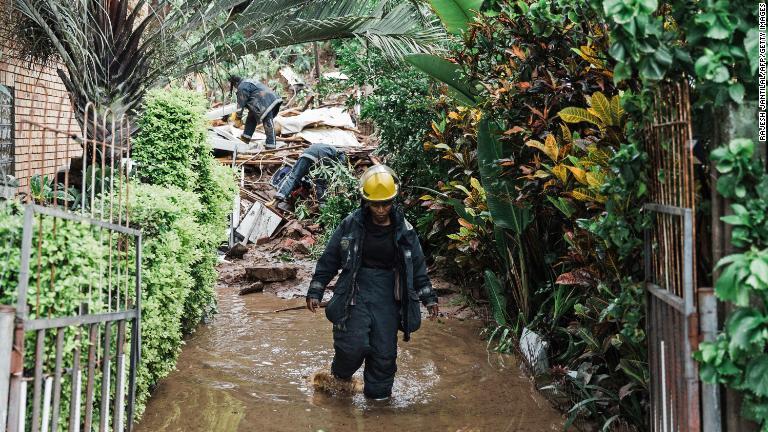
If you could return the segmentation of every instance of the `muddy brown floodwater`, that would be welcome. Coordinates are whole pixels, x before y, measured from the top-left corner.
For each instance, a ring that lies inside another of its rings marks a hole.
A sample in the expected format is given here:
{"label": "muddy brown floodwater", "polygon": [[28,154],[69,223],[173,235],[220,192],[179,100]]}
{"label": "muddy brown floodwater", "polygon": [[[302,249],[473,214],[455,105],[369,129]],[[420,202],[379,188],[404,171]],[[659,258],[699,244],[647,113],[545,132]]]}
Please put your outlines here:
{"label": "muddy brown floodwater", "polygon": [[240,296],[232,288],[220,287],[218,293],[220,311],[213,322],[200,328],[184,347],[175,372],[162,381],[154,393],[136,430],[140,432],[319,431],[391,432],[428,431],[468,432],[561,431],[563,423],[559,414],[539,395],[521,372],[513,357],[487,353],[483,340],[478,337],[480,324],[474,321],[444,320],[437,322],[426,321],[410,342],[399,342],[398,369],[391,402],[370,402],[361,395],[342,397],[316,392],[308,385],[306,377],[316,370],[329,366],[333,353],[331,327],[322,312],[314,315],[306,310],[273,313],[277,309],[303,304],[302,300],[285,300],[268,293]]}

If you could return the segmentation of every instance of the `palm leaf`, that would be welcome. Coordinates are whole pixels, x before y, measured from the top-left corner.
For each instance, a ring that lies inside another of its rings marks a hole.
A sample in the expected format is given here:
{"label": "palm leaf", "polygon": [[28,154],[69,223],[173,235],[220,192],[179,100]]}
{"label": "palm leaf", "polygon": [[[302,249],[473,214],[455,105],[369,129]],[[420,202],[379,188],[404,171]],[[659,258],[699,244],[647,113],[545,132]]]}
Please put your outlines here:
{"label": "palm leaf", "polygon": [[444,35],[414,3],[362,0],[89,0],[13,0],[14,9],[38,29],[37,33],[51,46],[63,68],[58,73],[72,97],[78,119],[82,122],[86,103],[90,101],[103,108],[110,108],[118,115],[135,111],[148,89],[222,61],[233,61],[244,55],[283,46],[323,40],[358,37],[381,49],[388,57],[397,58],[412,53],[432,51]]}

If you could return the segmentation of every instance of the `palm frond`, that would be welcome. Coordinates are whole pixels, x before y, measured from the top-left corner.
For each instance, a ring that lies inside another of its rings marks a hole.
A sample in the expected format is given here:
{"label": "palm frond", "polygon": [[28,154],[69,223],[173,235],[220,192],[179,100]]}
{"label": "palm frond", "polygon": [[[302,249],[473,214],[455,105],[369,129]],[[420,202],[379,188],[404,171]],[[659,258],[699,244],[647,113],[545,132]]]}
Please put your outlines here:
{"label": "palm frond", "polygon": [[73,98],[80,121],[87,101],[91,101],[118,114],[130,112],[138,107],[146,91],[151,87],[182,75],[200,70],[213,62],[232,61],[244,55],[284,46],[332,39],[358,37],[381,49],[386,55],[395,58],[411,53],[433,50],[444,34],[431,24],[415,2],[392,2],[383,0],[143,0],[11,0],[14,7],[34,29],[36,34],[48,43],[64,67],[59,74]]}

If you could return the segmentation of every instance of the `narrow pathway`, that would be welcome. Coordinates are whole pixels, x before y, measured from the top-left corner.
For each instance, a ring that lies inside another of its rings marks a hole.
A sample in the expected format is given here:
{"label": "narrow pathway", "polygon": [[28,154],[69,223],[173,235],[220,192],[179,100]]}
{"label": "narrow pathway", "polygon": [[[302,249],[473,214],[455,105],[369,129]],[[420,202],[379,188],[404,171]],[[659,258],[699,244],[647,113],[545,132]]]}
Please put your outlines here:
{"label": "narrow pathway", "polygon": [[386,432],[429,431],[467,432],[562,431],[562,418],[535,390],[521,372],[513,356],[489,354],[479,336],[480,322],[442,319],[438,322],[426,321],[410,342],[399,342],[398,372],[391,402],[368,402],[363,396],[337,397],[315,392],[308,385],[306,377],[314,371],[329,365],[333,354],[331,329],[322,312],[314,315],[305,310],[273,313],[277,309],[303,304],[302,299],[284,300],[268,292],[238,297],[237,289],[223,285],[218,287],[219,313],[210,325],[202,326],[187,343],[180,357],[177,370],[164,380],[156,390],[136,430],[140,432],[265,431]]}

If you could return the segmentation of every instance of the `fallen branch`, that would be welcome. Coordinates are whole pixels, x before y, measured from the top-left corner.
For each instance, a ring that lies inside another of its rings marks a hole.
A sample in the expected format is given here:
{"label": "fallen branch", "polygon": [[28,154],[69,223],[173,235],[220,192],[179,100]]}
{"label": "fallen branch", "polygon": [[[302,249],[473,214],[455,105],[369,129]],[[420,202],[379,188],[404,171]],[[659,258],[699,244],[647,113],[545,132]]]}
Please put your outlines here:
{"label": "fallen branch", "polygon": [[301,110],[302,111],[306,111],[307,109],[312,103],[314,101],[315,95],[311,95],[307,100]]}
{"label": "fallen branch", "polygon": [[282,147],[274,149],[264,150],[256,154],[259,155],[268,154],[283,151],[293,150],[298,149],[302,149],[308,146],[305,144],[297,144],[299,145],[294,145]]}
{"label": "fallen branch", "polygon": [[[303,305],[301,306],[297,306],[286,308],[274,310],[273,313],[276,313],[288,311],[305,309],[307,305]],[[319,306],[319,308],[324,308],[327,306],[328,302],[321,302]]]}

